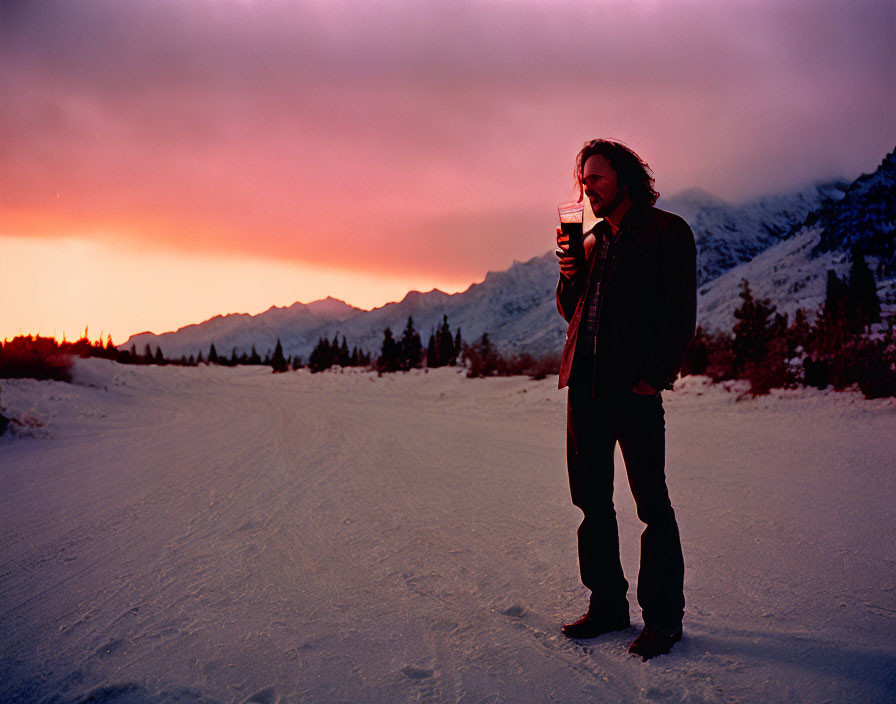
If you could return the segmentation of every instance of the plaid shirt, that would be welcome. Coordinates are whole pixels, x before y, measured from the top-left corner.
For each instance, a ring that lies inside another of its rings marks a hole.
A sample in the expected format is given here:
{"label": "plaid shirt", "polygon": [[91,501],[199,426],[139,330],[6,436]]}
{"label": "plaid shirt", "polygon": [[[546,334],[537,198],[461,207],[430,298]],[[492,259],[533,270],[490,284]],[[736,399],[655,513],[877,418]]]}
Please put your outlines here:
{"label": "plaid shirt", "polygon": [[575,357],[596,357],[597,347],[598,314],[602,293],[601,284],[607,259],[610,251],[620,239],[622,234],[621,230],[613,237],[610,226],[606,221],[602,221],[594,230],[596,240],[592,256],[596,257],[592,273],[591,282],[587,295],[582,324],[576,346]]}

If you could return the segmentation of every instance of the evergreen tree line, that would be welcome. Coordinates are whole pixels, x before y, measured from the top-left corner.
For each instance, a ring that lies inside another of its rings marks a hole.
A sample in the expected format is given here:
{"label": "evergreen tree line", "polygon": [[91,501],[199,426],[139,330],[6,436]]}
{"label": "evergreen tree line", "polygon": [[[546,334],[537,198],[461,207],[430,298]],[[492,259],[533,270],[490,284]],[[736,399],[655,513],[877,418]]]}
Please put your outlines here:
{"label": "evergreen tree line", "polygon": [[370,354],[354,346],[349,353],[346,337],[342,336],[341,345],[336,334],[331,342],[325,337],[320,337],[309,357],[308,364],[309,371],[319,372],[334,366],[348,367],[367,366],[371,364]]}
{"label": "evergreen tree line", "polygon": [[373,362],[369,354],[355,348],[349,353],[345,336],[339,343],[337,336],[331,341],[321,337],[309,359],[308,367],[313,373],[335,366],[367,366],[382,374],[421,368],[433,368],[462,365],[467,368],[467,377],[478,377],[502,375],[527,375],[540,379],[559,372],[559,356],[537,358],[526,354],[507,357],[500,354],[491,342],[487,332],[471,344],[464,343],[460,327],[452,331],[447,315],[443,315],[442,321],[431,331],[425,349],[420,335],[410,315],[400,337],[396,338],[389,326],[384,331],[379,354]]}
{"label": "evergreen tree line", "polygon": [[230,356],[219,354],[214,343],[212,342],[206,355],[200,350],[194,355],[183,355],[179,358],[166,358],[158,345],[154,352],[149,344],[145,345],[143,354],[137,354],[136,346],[132,344],[130,350],[121,352],[124,358],[117,360],[124,363],[187,366],[197,366],[201,364],[214,364],[222,366],[253,365],[270,366],[274,372],[284,372],[291,368],[299,368],[301,364],[301,359],[298,355],[290,359],[284,356],[281,342],[279,337],[274,350],[261,357],[253,344],[250,353],[237,354],[236,348],[232,349]]}
{"label": "evergreen tree line", "polygon": [[413,318],[409,317],[405,328],[400,338],[396,340],[388,327],[385,331],[380,354],[374,367],[381,373],[407,370],[423,366],[424,361],[427,368],[461,365],[466,368],[468,377],[527,375],[537,379],[559,372],[559,356],[553,355],[539,358],[526,354],[507,356],[501,354],[490,340],[487,332],[470,344],[464,342],[460,327],[452,334],[447,315],[443,315],[442,322],[431,332],[424,354],[419,333],[414,329]]}
{"label": "evergreen tree line", "polygon": [[[699,326],[683,363],[682,375],[704,374],[716,381],[739,379],[749,380],[752,394],[765,394],[771,389],[802,385],[824,388],[845,389],[857,384],[867,398],[896,396],[896,336],[892,320],[881,326],[881,308],[874,275],[860,252],[855,248],[848,276],[842,280],[829,270],[825,300],[812,323],[804,310],[797,310],[792,321],[767,299],[755,297],[747,280],[743,280],[732,332],[708,332]],[[486,333],[470,344],[464,343],[459,326],[453,333],[445,314],[441,323],[432,330],[425,348],[410,316],[400,337],[396,339],[390,328],[385,328],[380,353],[374,361],[369,353],[354,346],[350,352],[346,337],[320,338],[309,359],[308,368],[314,373],[335,366],[364,366],[383,373],[461,364],[469,377],[525,375],[538,379],[559,372],[559,356],[501,355]],[[133,344],[129,350],[117,350],[110,337],[90,343],[86,329],[78,342],[57,341],[53,338],[21,336],[0,344],[0,377],[22,377],[68,380],[71,356],[97,356],[128,364],[225,365],[267,365],[276,373],[303,367],[301,357],[286,358],[279,338],[274,350],[261,357],[253,346],[250,353],[219,355],[213,343],[207,352],[167,360],[159,347],[146,346],[140,355]]]}
{"label": "evergreen tree line", "polygon": [[411,315],[400,338],[395,339],[390,328],[385,329],[380,353],[375,364],[376,370],[381,373],[385,372],[406,371],[410,369],[422,367],[425,361],[427,367],[455,366],[463,347],[461,331],[459,327],[453,336],[447,319],[447,315],[443,315],[443,320],[430,334],[425,353],[419,332],[415,328]]}
{"label": "evergreen tree line", "polygon": [[35,336],[18,336],[11,340],[0,343],[0,378],[26,378],[70,380],[69,371],[72,357],[97,357],[109,359],[124,364],[144,364],[190,366],[202,364],[216,364],[224,366],[249,365],[263,365],[272,367],[273,372],[281,372],[301,367],[301,359],[298,355],[290,359],[285,358],[279,338],[273,352],[268,352],[263,359],[253,346],[251,352],[237,355],[235,348],[229,357],[219,355],[213,342],[205,356],[201,350],[196,354],[173,359],[165,357],[160,347],[153,348],[147,343],[141,355],[133,343],[129,349],[120,350],[113,344],[110,334],[103,343],[102,335],[95,343],[88,340],[86,327],[84,335],[76,342],[58,341],[54,338]]}
{"label": "evergreen tree line", "polygon": [[308,367],[312,372],[318,372],[335,366],[348,367],[360,366],[372,368],[380,373],[403,371],[422,367],[425,361],[426,367],[436,367],[456,364],[463,343],[459,327],[453,336],[447,320],[447,315],[443,315],[443,320],[436,329],[431,332],[425,354],[420,334],[414,326],[413,317],[409,316],[404,330],[400,338],[396,339],[389,327],[385,328],[379,354],[374,361],[369,353],[354,346],[350,353],[345,335],[339,342],[338,335],[331,341],[324,337],[319,339],[309,358]]}
{"label": "evergreen tree line", "polygon": [[755,298],[747,280],[743,280],[740,295],[741,303],[734,313],[736,322],[731,333],[708,333],[699,326],[686,356],[681,374],[706,374],[714,380],[743,379],[750,381],[752,394],[765,394],[771,389],[803,385],[819,388],[831,387],[839,390],[857,385],[867,398],[896,396],[896,337],[891,320],[886,326],[874,325],[881,322],[881,308],[874,276],[860,252],[853,249],[851,268],[846,279],[841,280],[833,270],[828,272],[826,296],[814,322],[810,323],[805,310],[797,309],[792,322],[778,311],[768,298]]}
{"label": "evergreen tree line", "polygon": [[[284,372],[291,368],[301,368],[301,358],[297,356],[290,358],[285,357],[280,339],[278,337],[274,350],[267,352],[263,358],[257,351],[255,345],[251,347],[251,352],[238,354],[236,348],[232,348],[230,356],[219,354],[214,343],[210,345],[207,355],[203,356],[201,349],[196,355],[184,355],[179,358],[173,359],[164,358],[159,347],[153,355],[150,345],[146,345],[144,355],[135,357],[139,363],[162,364],[171,364],[185,366],[196,366],[200,364],[213,364],[233,367],[239,365],[247,365],[270,366],[274,372]],[[133,344],[131,354],[136,354]]]}

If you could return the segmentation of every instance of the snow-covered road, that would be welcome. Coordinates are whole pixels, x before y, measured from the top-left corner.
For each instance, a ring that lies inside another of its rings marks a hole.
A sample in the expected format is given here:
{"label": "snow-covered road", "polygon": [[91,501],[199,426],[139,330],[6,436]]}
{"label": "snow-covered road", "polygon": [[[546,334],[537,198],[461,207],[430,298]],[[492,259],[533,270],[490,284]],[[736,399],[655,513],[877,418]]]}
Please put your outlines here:
{"label": "snow-covered road", "polygon": [[671,654],[643,664],[625,652],[640,623],[634,595],[640,529],[622,471],[617,471],[617,500],[624,565],[631,584],[632,630],[577,644],[558,635],[559,622],[584,610],[587,594],[578,582],[574,538],[580,513],[570,505],[564,465],[565,396],[553,378],[469,380],[451,369],[379,377],[367,373],[271,374],[264,369],[125,367],[88,359],[77,367],[83,386],[13,379],[0,382],[6,414],[43,421],[30,437],[0,437],[0,700],[80,702],[589,702],[884,702],[896,698],[896,477],[896,404],[845,394],[799,393],[749,401],[691,378],[666,398],[669,484],[681,528],[687,571],[685,637]]}

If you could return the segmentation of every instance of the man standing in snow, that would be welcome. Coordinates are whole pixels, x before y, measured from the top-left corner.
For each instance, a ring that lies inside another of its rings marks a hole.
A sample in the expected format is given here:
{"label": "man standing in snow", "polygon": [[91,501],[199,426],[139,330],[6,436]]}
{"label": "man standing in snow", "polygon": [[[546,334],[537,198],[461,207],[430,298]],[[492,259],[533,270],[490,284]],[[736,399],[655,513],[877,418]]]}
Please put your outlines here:
{"label": "man standing in snow", "polygon": [[642,534],[637,596],[645,626],[628,651],[645,659],[668,652],[682,636],[684,566],[677,523],[665,481],[665,423],[660,390],[671,387],[696,326],[696,250],[693,234],[684,219],[653,207],[658,196],[648,165],[626,146],[608,139],[587,142],[576,159],[576,181],[580,202],[586,196],[599,222],[584,239],[585,261],[571,255],[567,238],[557,229],[560,275],[557,290],[557,308],[569,325],[561,363],[559,387],[568,386],[567,461],[572,500],[585,514],[577,533],[581,579],[591,593],[588,611],[582,618],[561,628],[571,638],[589,638],[630,627],[627,585],[620,562],[618,531],[613,500],[614,450],[618,441],[640,520],[646,525]]}

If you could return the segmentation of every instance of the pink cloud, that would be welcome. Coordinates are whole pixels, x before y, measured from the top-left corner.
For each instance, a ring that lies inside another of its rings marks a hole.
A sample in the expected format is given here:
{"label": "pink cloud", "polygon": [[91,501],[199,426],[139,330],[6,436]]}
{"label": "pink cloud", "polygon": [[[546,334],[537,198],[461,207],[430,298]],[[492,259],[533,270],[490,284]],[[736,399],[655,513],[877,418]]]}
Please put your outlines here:
{"label": "pink cloud", "polygon": [[408,2],[325,4],[83,1],[3,4],[0,85],[8,99],[0,120],[4,166],[0,179],[5,225],[25,228],[24,212],[44,223],[31,234],[117,231],[151,246],[242,251],[384,272],[430,272],[470,278],[549,249],[555,202],[567,196],[572,158],[584,139],[599,135],[622,137],[652,163],[666,195],[695,184],[733,199],[790,188],[813,179],[870,170],[892,145],[896,110],[889,86],[896,62],[891,46],[896,10],[886,0],[857,2],[645,3]]}

